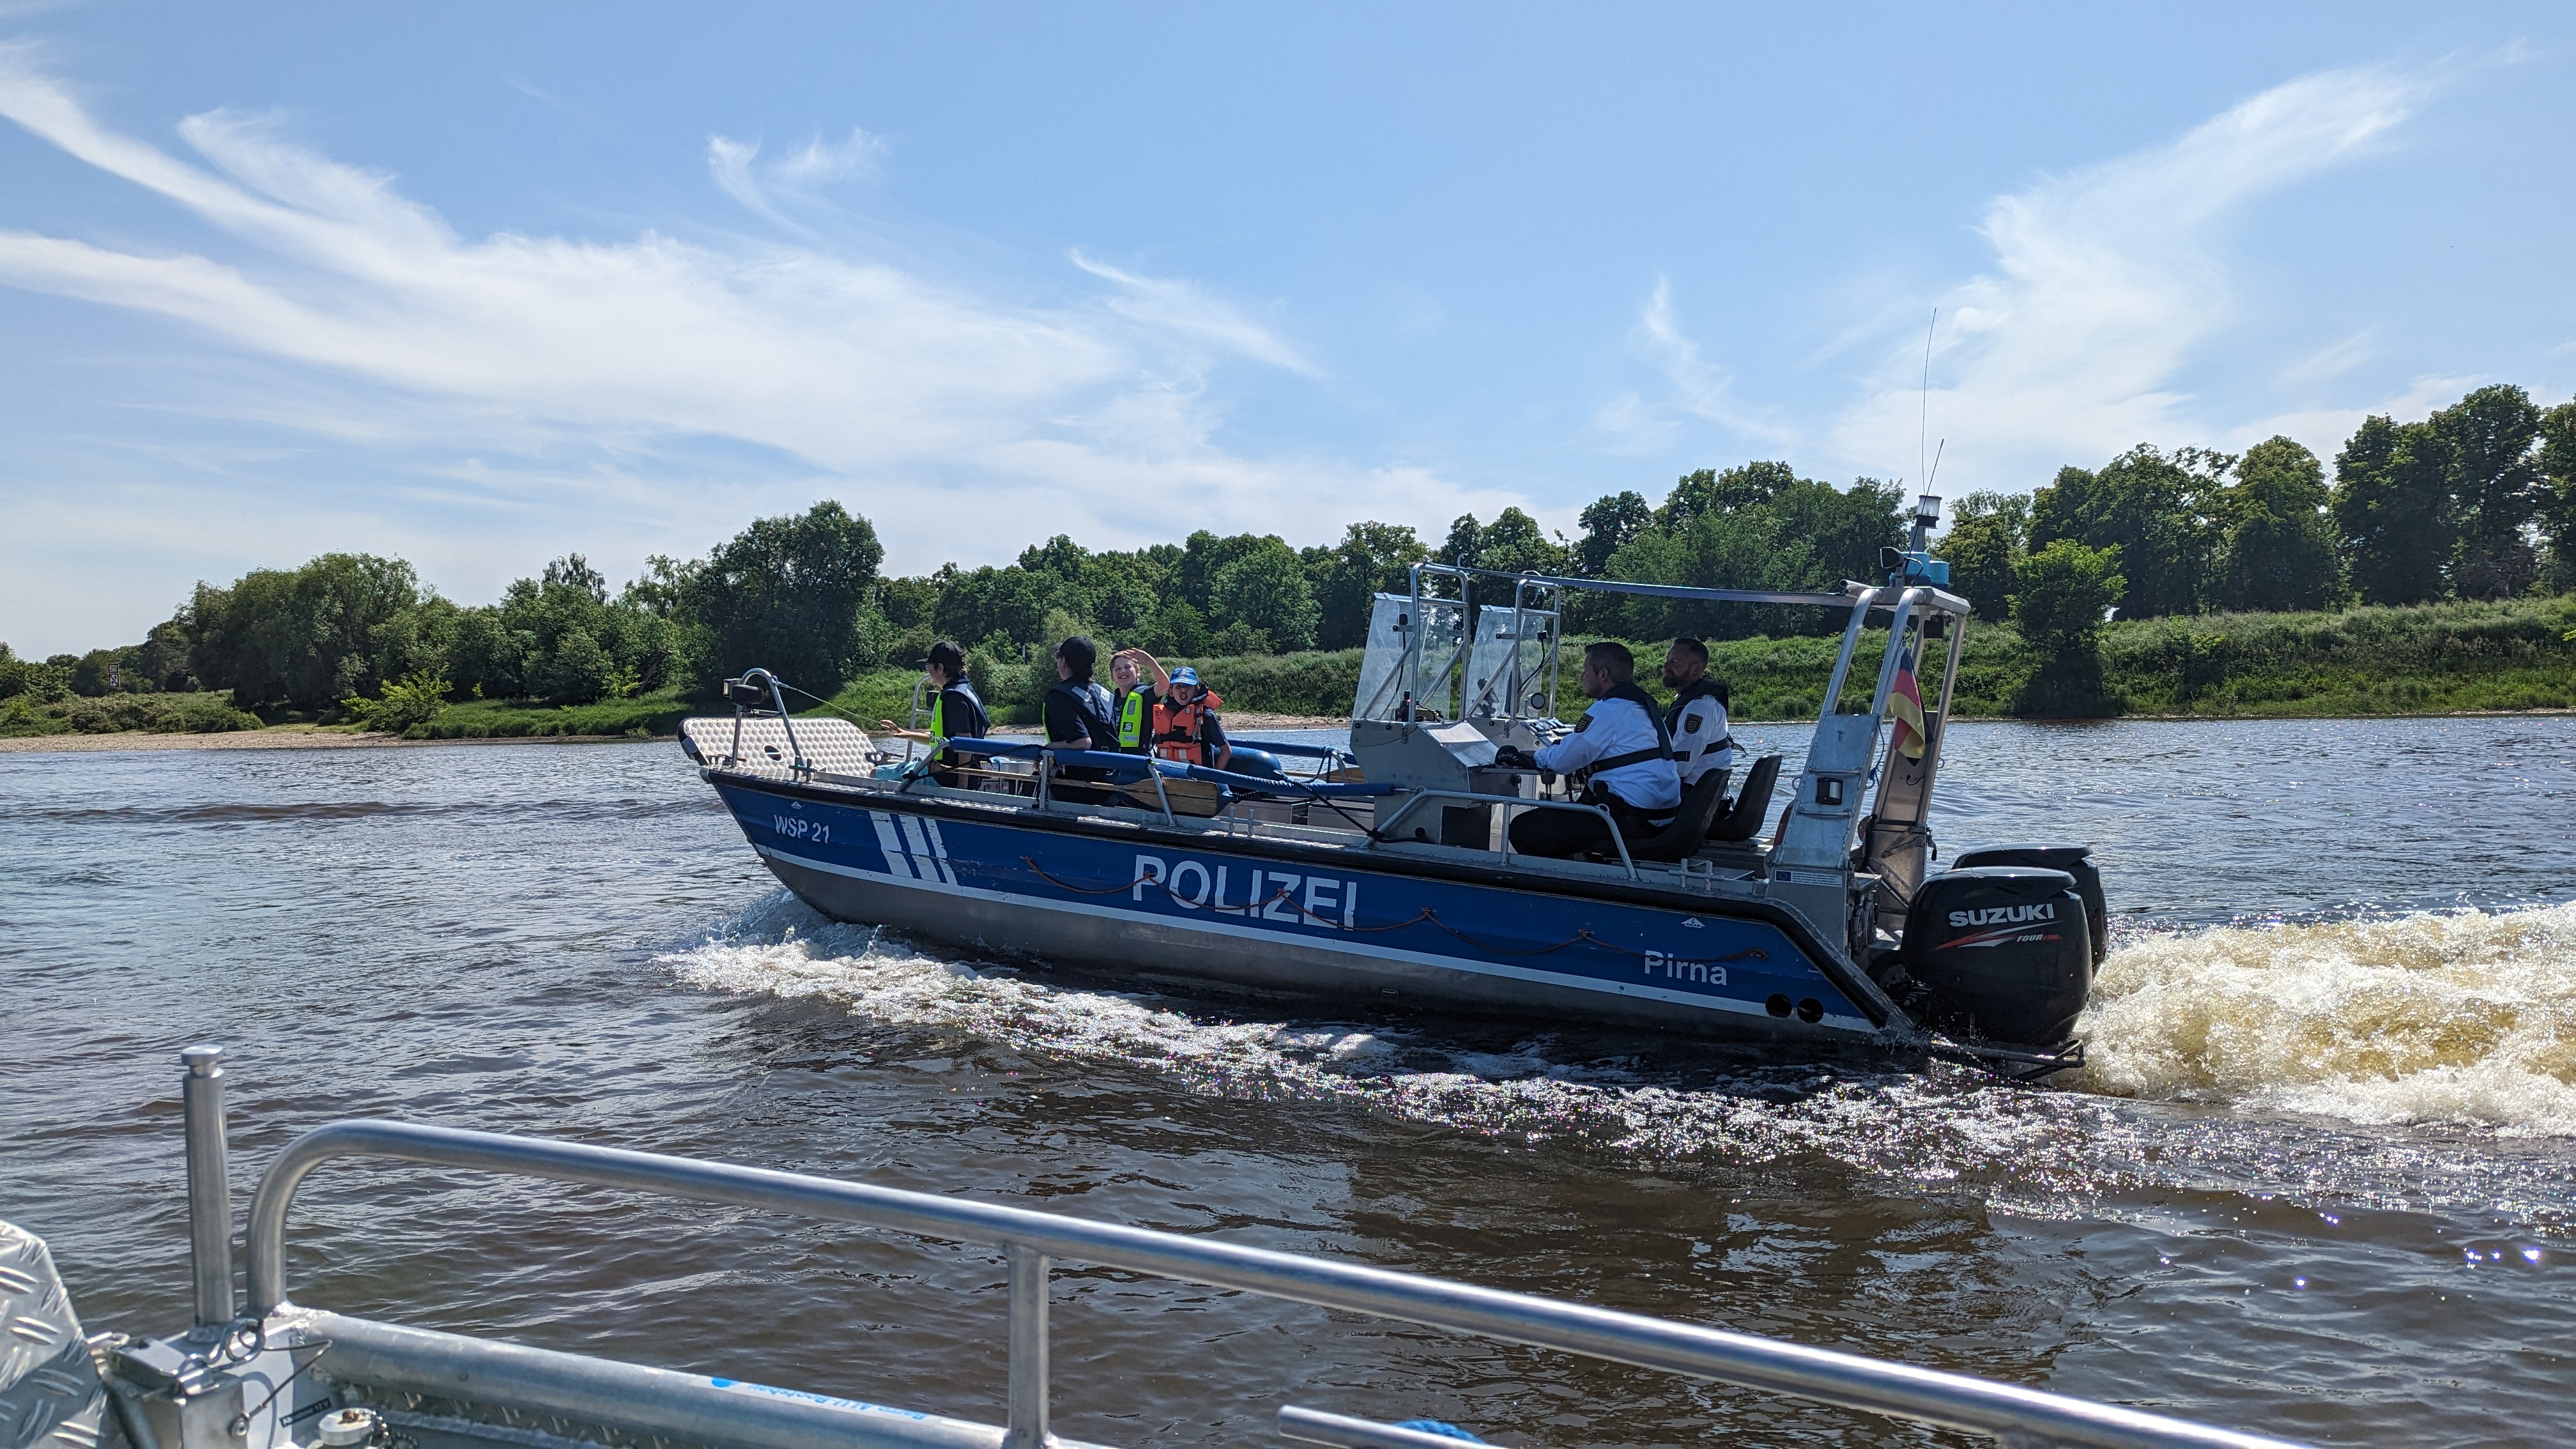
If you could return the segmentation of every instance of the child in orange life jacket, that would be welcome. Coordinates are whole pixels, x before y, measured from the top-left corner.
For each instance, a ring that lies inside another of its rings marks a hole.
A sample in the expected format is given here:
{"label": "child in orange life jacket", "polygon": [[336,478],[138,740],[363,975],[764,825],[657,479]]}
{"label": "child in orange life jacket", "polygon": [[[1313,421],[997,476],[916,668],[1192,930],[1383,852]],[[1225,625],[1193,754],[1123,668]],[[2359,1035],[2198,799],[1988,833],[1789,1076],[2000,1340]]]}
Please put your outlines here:
{"label": "child in orange life jacket", "polygon": [[1159,685],[1152,709],[1152,737],[1154,753],[1163,758],[1224,770],[1230,767],[1233,752],[1216,711],[1223,701],[1201,683],[1194,668],[1186,665],[1169,672],[1145,650],[1126,651],[1153,672]]}

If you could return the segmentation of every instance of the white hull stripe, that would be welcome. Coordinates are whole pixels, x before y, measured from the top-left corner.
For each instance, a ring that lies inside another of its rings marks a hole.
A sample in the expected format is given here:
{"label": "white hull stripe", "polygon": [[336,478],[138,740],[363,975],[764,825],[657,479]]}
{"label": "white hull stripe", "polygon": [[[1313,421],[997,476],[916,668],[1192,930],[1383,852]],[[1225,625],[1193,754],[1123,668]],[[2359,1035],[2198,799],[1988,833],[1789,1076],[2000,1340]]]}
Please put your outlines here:
{"label": "white hull stripe", "polygon": [[918,869],[901,840],[893,817],[883,812],[869,811],[867,815],[873,826],[882,853],[888,864],[889,873],[899,871],[918,877]]}
{"label": "white hull stripe", "polygon": [[[1215,935],[1274,946],[1285,942],[1318,947],[1336,952],[1439,969],[1580,989],[1701,1009],[1768,1017],[1763,1003],[1725,997],[1696,995],[1648,985],[1608,981],[1404,950],[1366,942],[1294,935],[1217,920],[1179,919],[1075,902],[1052,901],[917,876],[910,879],[800,856],[775,848],[754,845],[761,855],[805,869],[866,881],[1028,909],[1047,910],[1111,920],[1176,925],[1200,934]],[[1877,1033],[1876,1025],[1861,1017],[1827,1014],[1819,1024],[1864,1037]],[[889,861],[902,859],[899,851],[889,851]]]}

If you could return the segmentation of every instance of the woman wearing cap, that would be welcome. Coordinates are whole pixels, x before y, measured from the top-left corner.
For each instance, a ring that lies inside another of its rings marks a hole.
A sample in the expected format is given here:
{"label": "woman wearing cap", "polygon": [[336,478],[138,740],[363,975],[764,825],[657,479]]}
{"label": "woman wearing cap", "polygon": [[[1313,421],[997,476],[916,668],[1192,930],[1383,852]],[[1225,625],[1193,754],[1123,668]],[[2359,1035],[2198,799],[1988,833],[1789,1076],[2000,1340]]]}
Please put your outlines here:
{"label": "woman wearing cap", "polygon": [[1223,700],[1201,683],[1194,668],[1186,665],[1168,672],[1149,655],[1137,650],[1142,662],[1153,670],[1159,685],[1153,708],[1153,748],[1163,758],[1225,770],[1231,766],[1233,751],[1225,736],[1217,711]]}
{"label": "woman wearing cap", "polygon": [[[930,713],[929,731],[903,729],[890,720],[879,720],[879,734],[926,742],[986,737],[989,729],[988,713],[968,678],[963,650],[952,640],[942,640],[930,647],[922,669],[936,692]],[[963,779],[953,767],[978,765],[983,757],[943,747],[934,761],[933,780],[943,786],[958,787]]]}

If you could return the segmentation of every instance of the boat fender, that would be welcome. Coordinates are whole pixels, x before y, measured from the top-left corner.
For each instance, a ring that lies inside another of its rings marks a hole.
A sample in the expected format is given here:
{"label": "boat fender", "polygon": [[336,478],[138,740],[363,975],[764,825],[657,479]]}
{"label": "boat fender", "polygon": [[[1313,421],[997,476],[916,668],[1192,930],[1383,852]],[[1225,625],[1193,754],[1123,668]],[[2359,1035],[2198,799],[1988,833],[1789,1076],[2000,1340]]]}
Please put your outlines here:
{"label": "boat fender", "polygon": [[1229,767],[1231,773],[1267,779],[1287,779],[1278,757],[1265,750],[1239,745],[1233,747]]}

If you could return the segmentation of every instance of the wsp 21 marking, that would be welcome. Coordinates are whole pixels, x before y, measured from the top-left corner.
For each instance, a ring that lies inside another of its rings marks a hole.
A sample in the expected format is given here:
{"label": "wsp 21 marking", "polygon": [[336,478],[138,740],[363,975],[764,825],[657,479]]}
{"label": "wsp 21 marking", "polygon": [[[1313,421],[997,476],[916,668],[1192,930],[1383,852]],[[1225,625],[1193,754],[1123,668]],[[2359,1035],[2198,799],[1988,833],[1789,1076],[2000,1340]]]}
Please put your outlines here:
{"label": "wsp 21 marking", "polygon": [[773,829],[779,836],[820,844],[829,843],[830,835],[829,826],[822,822],[777,815],[773,817]]}

